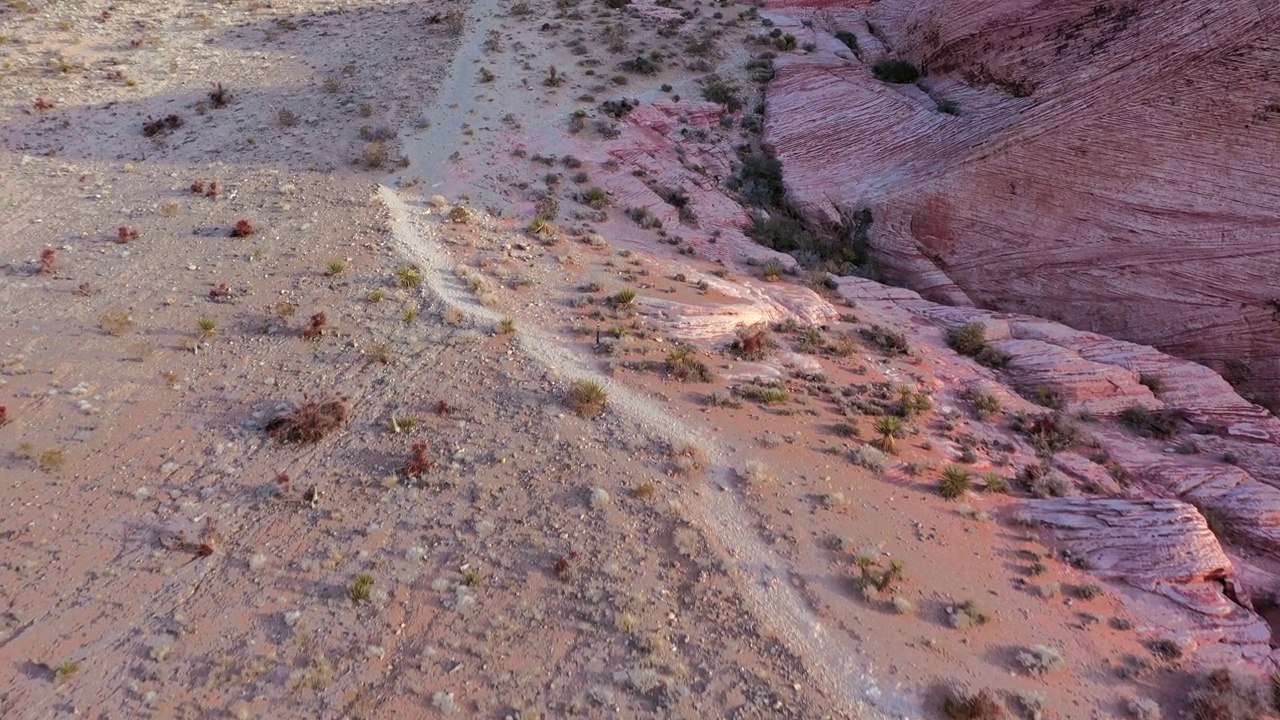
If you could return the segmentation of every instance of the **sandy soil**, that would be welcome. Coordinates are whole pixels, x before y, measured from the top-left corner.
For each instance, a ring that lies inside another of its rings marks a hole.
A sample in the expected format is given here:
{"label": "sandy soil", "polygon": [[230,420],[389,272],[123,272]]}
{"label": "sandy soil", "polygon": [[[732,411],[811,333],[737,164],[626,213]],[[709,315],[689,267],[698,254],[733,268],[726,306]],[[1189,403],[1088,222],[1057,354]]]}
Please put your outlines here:
{"label": "sandy soil", "polygon": [[[433,717],[932,717],[944,686],[992,687],[1022,717],[1123,717],[1131,697],[1169,698],[1177,667],[1150,658],[1114,597],[1079,592],[1090,580],[1005,518],[1006,496],[971,494],[959,504],[937,497],[936,469],[960,455],[958,436],[980,449],[973,468],[1003,473],[1031,451],[1002,427],[969,417],[956,379],[921,356],[888,356],[856,338],[876,317],[824,300],[798,281],[764,282],[746,247],[703,226],[681,228],[682,246],[626,217],[637,164],[599,129],[599,101],[673,98],[702,109],[700,81],[713,68],[757,94],[742,68],[767,28],[743,6],[677,8],[534,3],[284,2],[263,3],[41,3],[1,10],[0,202],[4,202],[0,398],[11,419],[1,428],[0,713],[5,717]],[[882,469],[866,457],[875,417],[849,414],[850,396],[891,405],[902,386],[933,399]],[[350,417],[317,445],[277,444],[263,428],[303,399],[342,395]],[[821,330],[795,321],[774,333],[781,347],[757,363],[724,350],[736,323],[826,317]],[[723,159],[750,132],[705,120],[690,156]],[[609,397],[600,417],[580,417],[565,401],[572,382],[594,377]],[[669,351],[685,341],[709,371],[707,382],[681,382],[668,370]],[[1036,644],[1060,650],[1066,666],[1042,677],[1028,673],[1018,655]],[[880,591],[860,592],[857,578],[901,559],[906,568]],[[662,69],[650,76],[614,68],[657,49]],[[759,376],[787,391],[767,403],[744,397]],[[610,191],[611,207],[592,208],[574,199],[591,185]],[[687,45],[714,30],[714,51],[686,58]],[[319,336],[302,337],[315,313],[325,313]],[[416,443],[429,469],[409,477]],[[219,108],[212,83],[222,83],[231,97]],[[190,189],[217,180],[216,198]],[[557,227],[529,231],[536,214]],[[231,238],[240,219],[256,232]]]}

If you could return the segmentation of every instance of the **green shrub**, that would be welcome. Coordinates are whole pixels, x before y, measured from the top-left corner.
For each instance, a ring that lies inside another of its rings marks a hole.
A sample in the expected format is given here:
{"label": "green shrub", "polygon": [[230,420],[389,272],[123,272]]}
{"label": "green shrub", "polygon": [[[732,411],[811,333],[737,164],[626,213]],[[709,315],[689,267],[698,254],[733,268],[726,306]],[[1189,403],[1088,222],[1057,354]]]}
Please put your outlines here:
{"label": "green shrub", "polygon": [[985,326],[979,322],[969,322],[959,327],[951,329],[948,334],[948,343],[951,348],[961,355],[974,357],[986,347]]}
{"label": "green shrub", "polygon": [[918,68],[908,61],[897,59],[899,60],[885,60],[873,65],[873,71],[877,79],[889,83],[900,84],[916,82],[920,76]]}
{"label": "green shrub", "polygon": [[723,105],[728,112],[736,112],[742,108],[742,101],[739,96],[737,86],[724,80],[717,75],[712,74],[706,78],[702,93],[705,100]]}
{"label": "green shrub", "polygon": [[358,602],[367,601],[370,597],[374,580],[372,575],[368,573],[360,573],[354,579],[348,587],[348,596],[353,600]]}
{"label": "green shrub", "polygon": [[1182,414],[1175,410],[1149,410],[1143,407],[1134,405],[1124,409],[1120,414],[1120,420],[1143,436],[1161,440],[1169,440],[1175,436],[1179,423],[1182,419]]}
{"label": "green shrub", "polygon": [[858,43],[855,35],[848,31],[837,31],[834,35],[837,39],[847,46],[851,51],[858,52]]}

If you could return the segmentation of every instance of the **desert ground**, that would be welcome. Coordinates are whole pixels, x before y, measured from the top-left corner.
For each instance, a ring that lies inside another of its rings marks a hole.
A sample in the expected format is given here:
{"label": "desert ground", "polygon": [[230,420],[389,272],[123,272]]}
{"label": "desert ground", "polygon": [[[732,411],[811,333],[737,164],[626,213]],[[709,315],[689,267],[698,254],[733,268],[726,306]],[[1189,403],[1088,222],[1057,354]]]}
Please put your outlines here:
{"label": "desert ground", "polygon": [[[861,303],[826,274],[748,240],[749,214],[728,184],[757,141],[768,54],[792,50],[762,9],[730,3],[301,0],[119,3],[10,0],[0,21],[0,477],[0,715],[7,718],[663,717],[698,718],[1153,718],[1177,713],[1194,678],[1193,644],[1160,644],[1169,627],[1140,616],[1122,585],[1101,580],[1020,511],[1019,469],[1037,462],[1036,440],[1010,426],[1041,409],[988,369],[950,351],[945,333],[873,299]],[[1110,438],[1164,452],[1111,422],[1087,427],[1096,451]],[[998,715],[954,715],[982,689]]]}

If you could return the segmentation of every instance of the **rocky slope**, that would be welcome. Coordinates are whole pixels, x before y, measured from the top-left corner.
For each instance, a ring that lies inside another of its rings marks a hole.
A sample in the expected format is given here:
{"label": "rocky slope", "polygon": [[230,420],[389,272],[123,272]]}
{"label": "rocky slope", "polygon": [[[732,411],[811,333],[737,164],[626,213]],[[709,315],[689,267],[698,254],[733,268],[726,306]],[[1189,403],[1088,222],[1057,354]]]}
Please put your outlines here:
{"label": "rocky slope", "polygon": [[[785,7],[771,16],[813,51],[781,54],[768,92],[765,137],[786,167],[789,197],[809,217],[837,223],[842,213],[870,208],[873,220],[864,234],[887,280],[912,286],[931,299],[1020,311],[1145,344],[1207,364],[1251,396],[1272,404],[1280,397],[1280,286],[1266,261],[1280,245],[1276,209],[1280,191],[1270,160],[1280,148],[1280,79],[1273,70],[1280,58],[1280,7],[1273,3],[1119,2],[1022,0],[1000,3],[885,0],[866,9]],[[871,67],[888,57],[907,59],[925,72],[916,85],[877,81]],[[857,39],[855,52],[833,36],[843,30]]]}

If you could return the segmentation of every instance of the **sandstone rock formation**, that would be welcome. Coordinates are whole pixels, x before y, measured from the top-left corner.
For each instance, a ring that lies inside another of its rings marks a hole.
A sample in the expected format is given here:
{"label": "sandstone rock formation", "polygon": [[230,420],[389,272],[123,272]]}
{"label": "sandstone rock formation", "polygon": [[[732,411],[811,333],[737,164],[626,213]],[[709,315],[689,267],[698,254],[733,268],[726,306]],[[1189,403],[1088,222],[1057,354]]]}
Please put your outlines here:
{"label": "sandstone rock formation", "polygon": [[[1272,406],[1280,397],[1280,279],[1271,271],[1280,242],[1280,182],[1273,165],[1280,143],[1280,5],[1262,0],[1209,4],[1183,0],[1011,0],[1007,2],[885,0],[860,11],[855,1],[841,9],[798,7],[783,1],[770,16],[814,51],[780,54],[768,92],[765,137],[784,165],[789,198],[808,218],[838,223],[843,212],[869,208],[874,221],[863,231],[885,280],[912,286],[933,300],[1019,311],[1147,345],[1204,363]],[[886,57],[909,59],[925,72],[918,84],[891,84],[877,80],[870,67]],[[833,36],[842,30],[857,38],[856,53]]]}
{"label": "sandstone rock formation", "polygon": [[[1233,565],[1200,515],[1190,504],[1167,500],[1061,499],[1029,502],[1026,516],[1048,527],[1065,549],[1098,576],[1130,587],[1125,594],[1145,624],[1137,629],[1159,639],[1178,643],[1181,650],[1203,653],[1202,661],[1228,663],[1239,658],[1266,666],[1272,653],[1269,628],[1240,594]],[[1169,628],[1183,629],[1168,637]]]}

